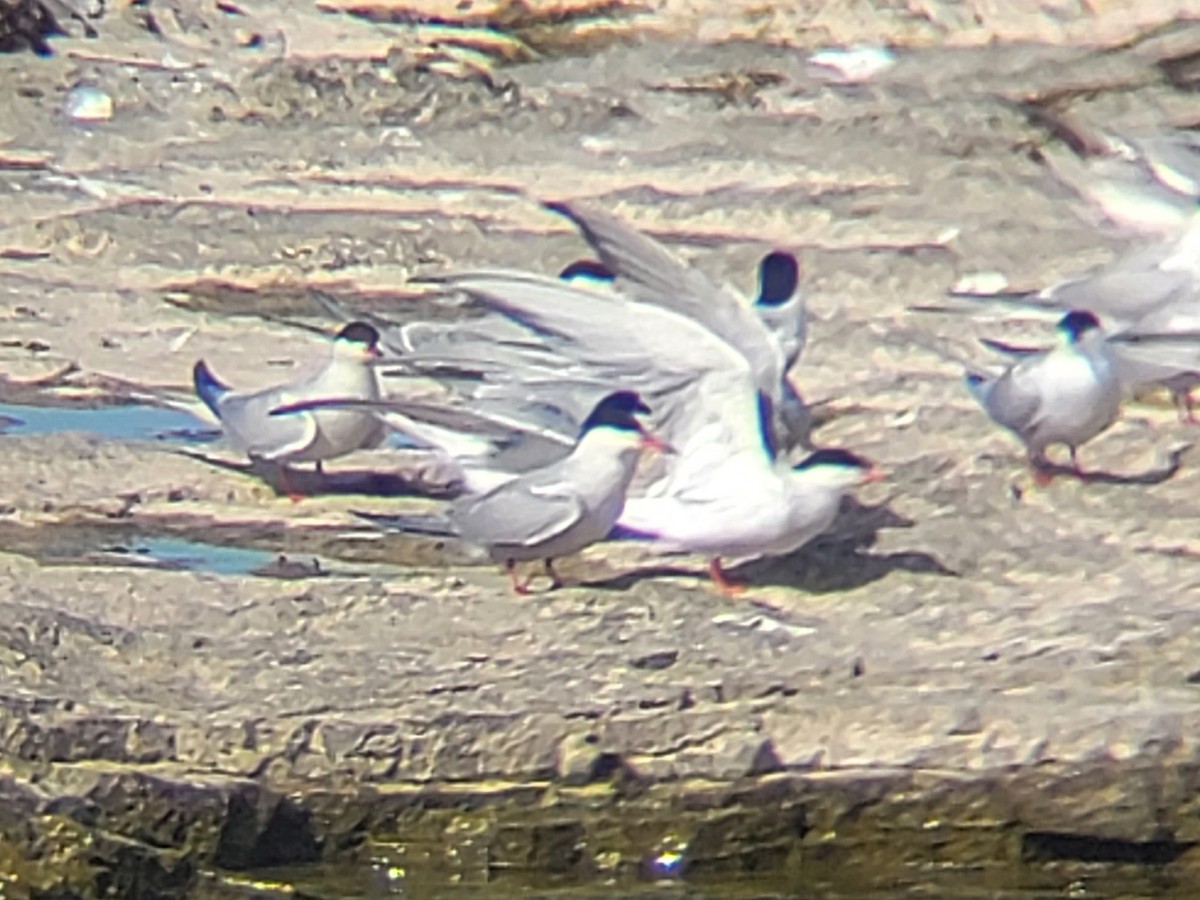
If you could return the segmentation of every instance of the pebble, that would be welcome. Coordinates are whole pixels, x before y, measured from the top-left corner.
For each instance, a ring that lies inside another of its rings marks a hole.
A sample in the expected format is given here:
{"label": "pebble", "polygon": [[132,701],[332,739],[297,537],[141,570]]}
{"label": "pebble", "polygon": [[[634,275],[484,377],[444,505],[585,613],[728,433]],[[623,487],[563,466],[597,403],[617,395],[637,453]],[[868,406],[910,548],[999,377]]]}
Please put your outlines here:
{"label": "pebble", "polygon": [[91,85],[81,84],[72,88],[67,94],[63,110],[69,118],[81,122],[99,122],[111,120],[114,113],[114,103],[112,97],[100,88]]}

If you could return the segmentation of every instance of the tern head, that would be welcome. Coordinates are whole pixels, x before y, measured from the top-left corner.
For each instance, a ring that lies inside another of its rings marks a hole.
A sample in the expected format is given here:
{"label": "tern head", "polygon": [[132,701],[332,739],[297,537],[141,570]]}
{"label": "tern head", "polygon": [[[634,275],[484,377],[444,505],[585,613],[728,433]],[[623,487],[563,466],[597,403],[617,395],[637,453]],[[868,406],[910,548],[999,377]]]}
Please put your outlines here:
{"label": "tern head", "polygon": [[344,354],[350,358],[368,360],[381,356],[378,346],[380,339],[380,335],[376,328],[364,322],[356,321],[348,324],[339,331],[335,338],[335,352]]}
{"label": "tern head", "polygon": [[620,440],[631,441],[632,447],[650,447],[669,452],[669,446],[659,438],[648,431],[643,423],[636,417],[640,414],[649,414],[652,410],[635,391],[616,391],[603,398],[594,408],[581,427],[580,439],[592,434],[605,434],[615,436]]}
{"label": "tern head", "polygon": [[799,283],[799,265],[795,255],[785,251],[773,251],[765,256],[759,264],[759,294],[756,303],[763,306],[777,306],[785,303],[794,295]]}
{"label": "tern head", "polygon": [[1091,312],[1084,310],[1072,310],[1062,317],[1056,327],[1069,343],[1078,343],[1087,333],[1101,328],[1098,318]]}
{"label": "tern head", "polygon": [[848,489],[862,483],[881,481],[886,477],[884,472],[862,457],[850,451],[842,449],[822,449],[814,452],[793,467],[793,471],[816,483],[843,490]]}

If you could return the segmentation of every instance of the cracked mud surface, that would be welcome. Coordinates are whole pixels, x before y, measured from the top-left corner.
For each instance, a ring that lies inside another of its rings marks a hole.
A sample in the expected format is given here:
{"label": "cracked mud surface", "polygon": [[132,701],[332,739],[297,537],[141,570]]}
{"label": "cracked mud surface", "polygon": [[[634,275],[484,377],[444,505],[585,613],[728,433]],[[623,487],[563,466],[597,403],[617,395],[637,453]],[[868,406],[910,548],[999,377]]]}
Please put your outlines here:
{"label": "cracked mud surface", "polygon": [[[890,470],[890,482],[863,491],[829,535],[792,557],[739,567],[756,589],[735,603],[712,593],[695,558],[656,558],[637,546],[601,545],[561,569],[585,585],[532,599],[511,597],[502,574],[456,544],[394,537],[369,541],[350,510],[425,510],[436,501],[405,496],[410,481],[436,491],[441,473],[409,451],[365,453],[332,464],[340,489],[293,505],[250,474],[193,458],[218,446],[81,434],[0,434],[0,743],[4,890],[63,890],[69,896],[270,896],[292,883],[321,898],[350,894],[294,874],[297,866],[347,867],[363,897],[402,892],[372,877],[390,865],[449,871],[469,886],[530,873],[584,882],[645,877],[645,860],[678,848],[695,883],[767,872],[776,893],[921,882],[931,861],[1013,886],[1061,889],[1094,863],[1149,865],[1185,885],[1200,835],[1200,664],[1196,660],[1200,454],[1168,408],[1138,403],[1082,456],[1106,477],[1031,491],[1017,444],[976,410],[946,352],[988,360],[976,336],[1042,342],[1045,319],[916,314],[965,274],[1000,270],[1017,286],[1038,285],[1106,260],[1126,239],[1089,223],[1036,157],[1053,138],[1027,118],[1022,102],[1057,97],[1058,108],[1130,128],[1200,123],[1184,64],[1200,46],[1196,25],[1156,27],[1190,11],[1186,4],[1092,5],[1100,15],[1026,3],[967,27],[933,3],[842,18],[805,5],[755,16],[733,3],[706,17],[667,4],[649,14],[502,20],[507,6],[460,12],[464,28],[429,23],[429,9],[366,4],[370,18],[260,3],[241,14],[158,7],[113,6],[92,23],[100,36],[53,39],[54,56],[0,55],[7,107],[0,129],[0,401],[57,406],[170,401],[187,405],[190,365],[202,356],[237,385],[282,378],[320,349],[319,337],[288,322],[328,327],[304,295],[310,284],[395,318],[460,314],[426,299],[406,279],[450,266],[508,264],[554,272],[584,247],[531,197],[592,198],[747,291],[759,252],[772,245],[799,251],[812,293],[811,344],[793,376],[822,413],[819,443],[851,446]],[[331,561],[318,577],[256,578],[96,561],[98,549],[163,534]],[[899,63],[866,86],[832,87],[811,75],[801,49],[889,34],[899,47]],[[65,91],[86,81],[114,97],[113,120],[84,126],[62,115]]]}

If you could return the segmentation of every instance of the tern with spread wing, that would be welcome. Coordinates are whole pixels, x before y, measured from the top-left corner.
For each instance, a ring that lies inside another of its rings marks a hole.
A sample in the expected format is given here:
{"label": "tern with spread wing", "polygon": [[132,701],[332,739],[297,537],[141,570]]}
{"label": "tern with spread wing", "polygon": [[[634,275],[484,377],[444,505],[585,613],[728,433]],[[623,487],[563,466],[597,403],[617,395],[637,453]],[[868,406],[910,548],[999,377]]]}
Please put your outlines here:
{"label": "tern with spread wing", "polygon": [[[786,373],[803,352],[807,334],[806,296],[801,284],[799,263],[793,254],[778,249],[764,256],[759,265],[757,295],[751,303],[683,261],[655,240],[608,214],[567,203],[548,203],[545,207],[567,217],[576,224],[601,260],[578,260],[562,270],[558,278],[572,288],[592,288],[595,294],[616,294],[690,318],[730,344],[744,356],[767,411],[772,444],[809,444],[811,416]],[[573,358],[568,364],[560,347],[548,348],[528,331],[495,315],[463,322],[417,322],[396,326],[376,320],[383,334],[383,347],[402,364],[418,363],[424,374],[446,379],[464,373],[472,380],[481,373],[490,384],[475,396],[488,395],[490,403],[510,400],[521,391],[496,389],[495,383],[555,385],[554,398],[582,416],[597,394],[583,385],[612,383],[613,366],[607,363],[601,372]],[[452,285],[463,279],[547,283],[546,276],[515,270],[481,270],[422,279]],[[332,298],[317,293],[315,297],[328,313],[343,319],[353,315]],[[593,331],[603,331],[605,308],[593,310]],[[432,362],[440,355],[446,365],[438,368]]]}
{"label": "tern with spread wing", "polygon": [[1038,483],[1045,484],[1051,479],[1047,448],[1056,444],[1067,445],[1075,474],[1083,476],[1077,461],[1078,448],[1110,427],[1119,418],[1123,391],[1112,351],[1096,316],[1086,311],[1071,311],[1060,320],[1061,343],[1051,349],[1026,356],[997,376],[970,371],[966,376],[967,387],[995,422],[1015,434],[1026,446],[1029,462]]}
{"label": "tern with spread wing", "polygon": [[387,432],[375,412],[367,409],[322,409],[285,417],[270,416],[271,410],[285,404],[320,397],[335,397],[356,400],[379,400],[379,383],[372,363],[378,356],[379,334],[375,328],[359,321],[345,326],[335,337],[328,361],[316,372],[299,380],[254,391],[236,391],[216,377],[202,359],[196,363],[193,372],[195,392],[220,422],[231,444],[252,459],[279,464],[286,488],[288,464],[313,461],[320,472],[324,461],[381,444]]}
{"label": "tern with spread wing", "polygon": [[[833,461],[820,456],[794,469],[776,455],[755,374],[744,353],[689,316],[663,306],[631,300],[616,291],[605,293],[577,288],[553,278],[492,272],[448,277],[447,282],[486,308],[502,314],[528,332],[523,341],[562,355],[562,368],[550,368],[536,386],[522,380],[515,387],[532,397],[570,386],[574,376],[635,390],[653,406],[652,427],[676,448],[645,487],[630,496],[618,525],[658,541],[664,548],[700,552],[710,557],[713,578],[722,589],[733,589],[722,573],[721,556],[748,557],[794,550],[828,525],[828,512],[848,487],[873,472],[867,464],[849,464],[847,455],[835,462],[840,475],[853,470],[853,477],[835,477],[820,464]],[[509,344],[501,340],[498,352],[503,354]]]}
{"label": "tern with spread wing", "polygon": [[810,415],[786,373],[801,355],[807,335],[806,297],[800,285],[799,267],[794,255],[779,250],[766,255],[759,266],[759,295],[752,305],[670,251],[657,240],[607,213],[574,202],[547,202],[545,208],[563,215],[576,225],[605,268],[614,275],[614,289],[636,300],[675,312],[692,319],[728,343],[746,358],[757,389],[770,405],[771,417],[766,426],[777,432],[772,439],[783,446],[809,442]]}

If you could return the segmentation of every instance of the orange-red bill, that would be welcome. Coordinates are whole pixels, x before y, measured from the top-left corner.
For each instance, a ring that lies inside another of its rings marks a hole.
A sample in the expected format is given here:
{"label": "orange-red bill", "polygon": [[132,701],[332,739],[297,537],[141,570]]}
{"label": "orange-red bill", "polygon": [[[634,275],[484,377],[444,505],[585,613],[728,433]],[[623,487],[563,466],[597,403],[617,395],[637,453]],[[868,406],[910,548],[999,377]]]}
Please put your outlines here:
{"label": "orange-red bill", "polygon": [[641,430],[641,436],[642,446],[649,449],[653,449],[659,452],[673,454],[676,452],[675,448],[669,443],[659,436],[647,430]]}

